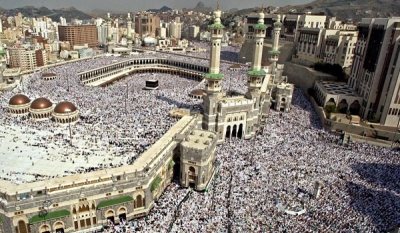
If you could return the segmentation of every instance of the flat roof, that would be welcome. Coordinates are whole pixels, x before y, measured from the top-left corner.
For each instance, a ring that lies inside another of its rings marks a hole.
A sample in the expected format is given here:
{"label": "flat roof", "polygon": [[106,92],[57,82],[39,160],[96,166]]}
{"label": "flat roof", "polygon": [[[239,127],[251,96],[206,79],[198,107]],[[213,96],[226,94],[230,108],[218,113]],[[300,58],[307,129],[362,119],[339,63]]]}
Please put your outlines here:
{"label": "flat roof", "polygon": [[337,95],[345,95],[350,96],[359,97],[359,96],[351,87],[346,84],[348,83],[343,83],[328,81],[320,81],[320,83],[324,88],[328,94]]}

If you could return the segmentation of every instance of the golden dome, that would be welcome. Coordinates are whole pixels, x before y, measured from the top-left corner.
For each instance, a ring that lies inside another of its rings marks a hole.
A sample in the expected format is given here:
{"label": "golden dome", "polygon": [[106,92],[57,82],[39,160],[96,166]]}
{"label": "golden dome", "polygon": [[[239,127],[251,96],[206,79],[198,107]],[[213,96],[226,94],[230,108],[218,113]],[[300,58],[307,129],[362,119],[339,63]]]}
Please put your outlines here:
{"label": "golden dome", "polygon": [[26,96],[22,94],[17,94],[13,96],[9,101],[9,105],[23,105],[29,103],[30,103],[30,99]]}
{"label": "golden dome", "polygon": [[61,114],[69,112],[66,110],[70,110],[71,113],[77,110],[76,106],[72,103],[67,101],[63,101],[63,102],[58,103],[54,109],[54,112],[57,113]]}
{"label": "golden dome", "polygon": [[35,109],[45,109],[51,107],[52,105],[51,101],[46,98],[38,98],[36,99],[31,103],[30,108]]}

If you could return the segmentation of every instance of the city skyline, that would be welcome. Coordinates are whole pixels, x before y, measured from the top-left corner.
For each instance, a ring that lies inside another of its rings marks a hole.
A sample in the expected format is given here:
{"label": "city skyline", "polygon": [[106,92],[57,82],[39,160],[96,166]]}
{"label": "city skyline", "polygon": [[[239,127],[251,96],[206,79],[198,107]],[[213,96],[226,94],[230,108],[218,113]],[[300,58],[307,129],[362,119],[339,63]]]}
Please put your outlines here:
{"label": "city skyline", "polygon": [[[2,3],[0,7],[7,9],[10,9],[27,6],[31,6],[38,7],[45,6],[50,9],[58,9],[68,7],[74,7],[82,11],[90,11],[96,9],[125,12],[128,11],[135,12],[150,9],[157,9],[163,6],[179,9],[186,8],[194,8],[199,2],[203,2],[205,6],[215,8],[217,3],[215,0],[205,0],[201,1],[197,0],[193,0],[182,2],[178,0],[166,0],[161,3],[151,2],[140,2],[136,0],[132,1],[126,0],[118,0],[111,2],[108,0],[72,0],[68,1],[56,0],[20,0],[18,1],[7,1]],[[297,5],[312,2],[312,0],[273,0],[269,1],[253,0],[249,1],[229,0],[220,0],[220,5],[222,10],[228,10],[234,8],[241,9],[264,5],[265,6],[276,6]]]}

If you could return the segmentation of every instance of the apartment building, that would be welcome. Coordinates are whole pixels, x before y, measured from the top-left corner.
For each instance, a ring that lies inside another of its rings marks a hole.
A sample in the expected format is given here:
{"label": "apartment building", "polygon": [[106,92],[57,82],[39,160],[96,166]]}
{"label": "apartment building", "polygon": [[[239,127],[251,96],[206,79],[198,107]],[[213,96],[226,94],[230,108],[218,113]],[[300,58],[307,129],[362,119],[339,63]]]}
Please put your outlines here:
{"label": "apartment building", "polygon": [[97,28],[96,25],[83,25],[69,26],[65,26],[60,25],[58,26],[59,40],[62,41],[68,41],[71,45],[72,46],[76,45],[87,44],[91,47],[96,47],[99,45]]}
{"label": "apartment building", "polygon": [[397,126],[400,114],[400,63],[398,62],[400,47],[400,17],[394,17],[392,18],[364,18],[358,26],[358,40],[355,47],[354,59],[350,77],[348,83],[351,87],[355,89],[359,95],[363,97],[360,112],[362,118],[376,121],[383,125],[390,126]]}

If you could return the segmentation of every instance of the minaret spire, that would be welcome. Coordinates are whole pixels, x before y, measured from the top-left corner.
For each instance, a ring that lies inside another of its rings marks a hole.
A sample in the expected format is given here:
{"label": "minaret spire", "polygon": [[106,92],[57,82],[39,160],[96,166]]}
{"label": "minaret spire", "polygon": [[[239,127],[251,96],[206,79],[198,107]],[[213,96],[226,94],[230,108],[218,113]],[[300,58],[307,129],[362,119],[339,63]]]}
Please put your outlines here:
{"label": "minaret spire", "polygon": [[223,31],[224,27],[221,23],[221,12],[219,9],[219,2],[217,8],[214,12],[214,23],[210,26],[211,34],[210,51],[209,68],[209,72],[205,76],[208,82],[207,91],[210,92],[221,92],[221,83],[223,78],[223,74],[220,74],[220,62],[221,42],[223,35]]}
{"label": "minaret spire", "polygon": [[132,19],[130,15],[130,13],[128,13],[127,16],[127,34],[126,38],[128,41],[127,40],[128,46],[129,47],[127,48],[132,49],[132,34],[131,30],[132,24]]}
{"label": "minaret spire", "polygon": [[111,20],[110,13],[107,13],[107,19],[106,17],[107,23],[107,40],[109,43],[112,39],[112,33],[111,24]]}
{"label": "minaret spire", "polygon": [[278,50],[279,48],[279,40],[281,28],[282,23],[280,21],[280,15],[277,15],[277,19],[275,23],[274,22],[274,26],[273,33],[274,31],[273,38],[273,44],[272,48],[269,52],[269,60],[272,65],[272,74],[275,74],[276,66],[277,62],[279,58],[280,51]]}

